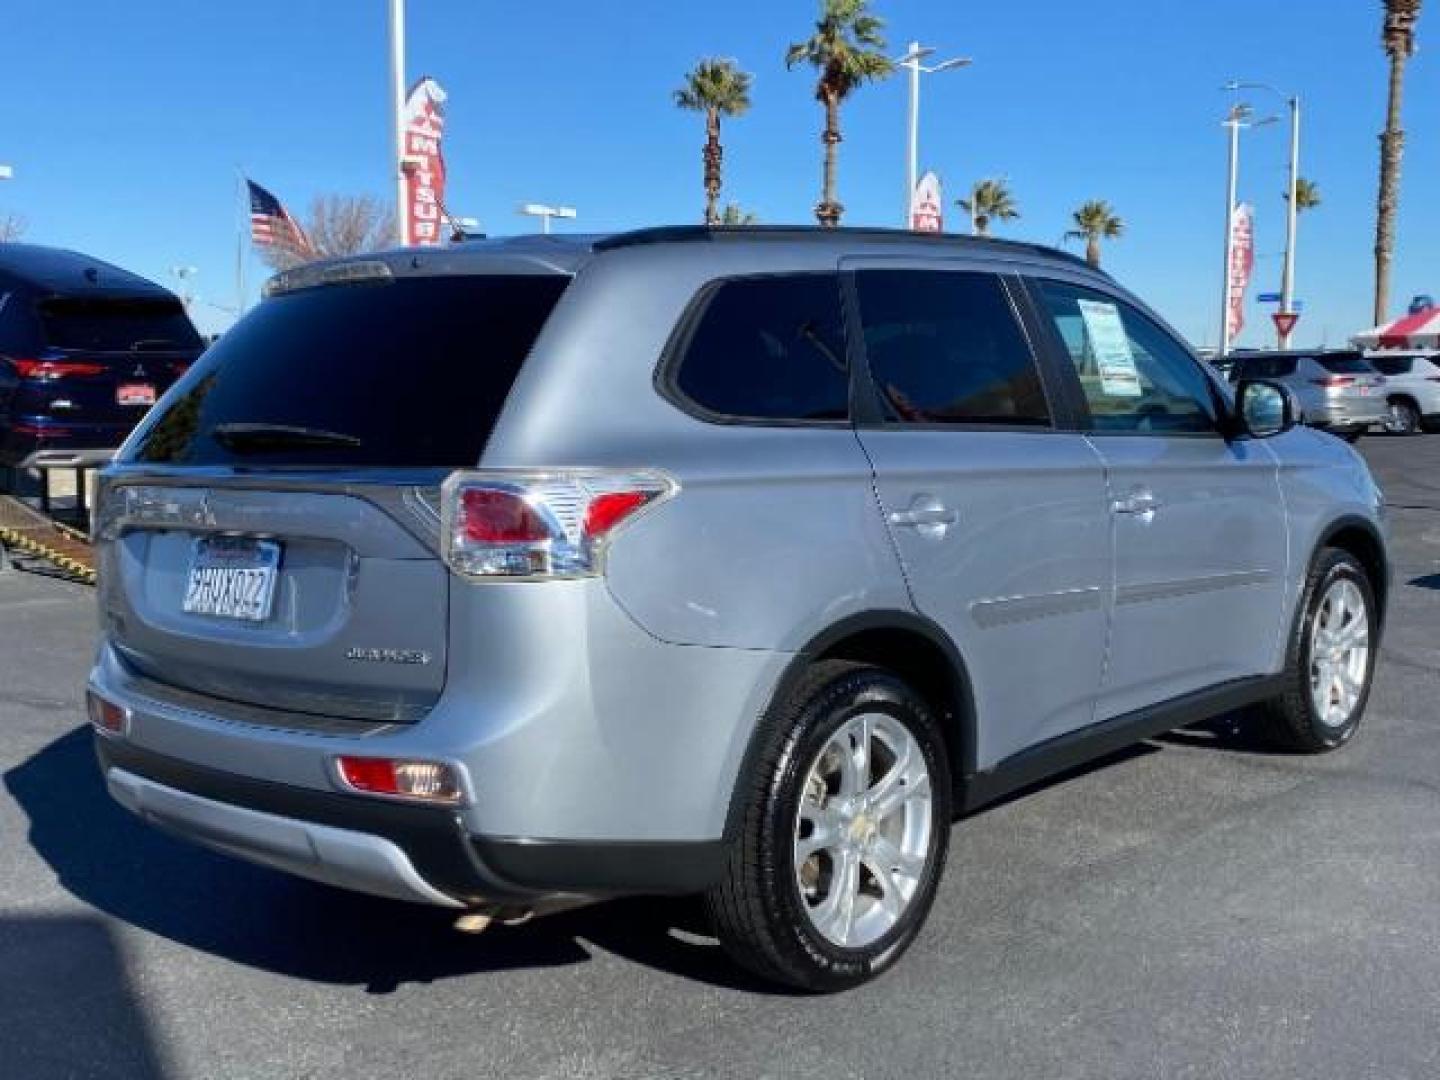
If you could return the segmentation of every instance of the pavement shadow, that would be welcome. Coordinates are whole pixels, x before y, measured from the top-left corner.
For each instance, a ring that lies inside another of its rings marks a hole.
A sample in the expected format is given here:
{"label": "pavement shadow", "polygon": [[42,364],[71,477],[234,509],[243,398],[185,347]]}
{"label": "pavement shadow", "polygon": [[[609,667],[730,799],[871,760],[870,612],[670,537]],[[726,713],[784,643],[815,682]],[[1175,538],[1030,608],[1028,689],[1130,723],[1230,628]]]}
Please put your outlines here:
{"label": "pavement shadow", "polygon": [[1436,590],[1440,590],[1440,573],[1415,577],[1407,583],[1410,585],[1421,588]]}
{"label": "pavement shadow", "polygon": [[0,1070],[5,1076],[39,1080],[101,1075],[118,1080],[162,1080],[167,1074],[154,1032],[137,999],[126,971],[123,953],[106,923],[93,916],[9,916],[0,918],[0,1053],[4,1056]]}
{"label": "pavement shadow", "polygon": [[1207,719],[1157,737],[1157,742],[1240,753],[1289,756],[1287,752],[1280,751],[1266,738],[1259,708],[1247,708]]}
{"label": "pavement shadow", "polygon": [[711,938],[698,900],[645,898],[609,901],[470,936],[453,929],[454,913],[335,889],[224,856],[169,836],[139,821],[110,798],[99,773],[88,726],[61,737],[4,775],[4,785],[29,818],[29,842],[71,894],[104,913],[168,939],[246,965],[312,981],[361,986],[374,993],[390,993],[402,985],[516,969],[558,967],[588,961],[591,946],[687,978],[735,989],[763,992],[771,989],[735,968]]}

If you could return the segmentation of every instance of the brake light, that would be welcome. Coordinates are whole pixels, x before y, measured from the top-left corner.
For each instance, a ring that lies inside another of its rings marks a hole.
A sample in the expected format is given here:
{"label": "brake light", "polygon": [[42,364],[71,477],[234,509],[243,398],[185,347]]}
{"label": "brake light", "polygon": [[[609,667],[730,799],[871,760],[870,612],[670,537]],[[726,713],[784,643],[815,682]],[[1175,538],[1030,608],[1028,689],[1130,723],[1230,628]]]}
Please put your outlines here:
{"label": "brake light", "polygon": [[12,359],[11,362],[21,377],[51,380],[72,376],[92,376],[105,373],[107,369],[106,365],[92,362],[27,359]]}
{"label": "brake light", "polygon": [[478,579],[539,579],[594,576],[602,572],[604,551],[616,530],[649,507],[671,496],[678,489],[670,478],[653,471],[570,470],[545,473],[457,472],[446,481],[442,502],[442,550],[445,561],[457,574]]}
{"label": "brake light", "polygon": [[187,373],[191,365],[189,362],[173,361],[168,364],[169,369],[177,378]]}
{"label": "brake light", "polygon": [[451,804],[459,803],[463,797],[463,790],[457,770],[449,764],[435,761],[341,756],[335,759],[336,772],[344,785],[360,793]]}
{"label": "brake light", "polygon": [[1356,382],[1355,377],[1342,375],[1332,375],[1321,378],[1312,380],[1314,384],[1322,387],[1333,388],[1337,388],[1351,385]]}

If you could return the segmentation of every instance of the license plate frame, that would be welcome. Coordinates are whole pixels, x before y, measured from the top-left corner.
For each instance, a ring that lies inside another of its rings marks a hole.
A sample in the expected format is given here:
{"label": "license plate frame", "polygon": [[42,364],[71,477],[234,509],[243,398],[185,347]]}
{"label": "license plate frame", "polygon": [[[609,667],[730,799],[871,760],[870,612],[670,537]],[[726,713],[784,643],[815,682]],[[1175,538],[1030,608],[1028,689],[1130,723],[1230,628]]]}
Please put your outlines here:
{"label": "license plate frame", "polygon": [[181,602],[181,610],[187,614],[238,622],[259,623],[268,619],[273,609],[283,548],[278,541],[256,537],[222,535],[201,537],[195,539]]}

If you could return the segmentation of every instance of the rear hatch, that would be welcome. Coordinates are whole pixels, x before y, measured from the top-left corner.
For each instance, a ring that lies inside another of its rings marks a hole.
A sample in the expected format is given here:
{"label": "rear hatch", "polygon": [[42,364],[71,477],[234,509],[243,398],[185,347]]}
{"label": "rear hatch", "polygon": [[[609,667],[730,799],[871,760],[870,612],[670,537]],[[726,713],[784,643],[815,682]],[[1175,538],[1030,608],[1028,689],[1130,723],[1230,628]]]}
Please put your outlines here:
{"label": "rear hatch", "polygon": [[43,344],[30,356],[9,358],[19,377],[10,412],[26,419],[57,422],[71,429],[71,440],[103,447],[117,446],[165,392],[196,360],[205,346],[178,300],[171,297],[118,295],[98,293],[40,299],[35,310]]}
{"label": "rear hatch", "polygon": [[1363,357],[1359,352],[1330,354],[1316,357],[1316,361],[1328,374],[1322,382],[1328,393],[1365,398],[1379,395],[1385,380]]}
{"label": "rear hatch", "polygon": [[377,261],[340,282],[297,288],[266,300],[214,346],[137,431],[106,478],[97,525],[101,537],[102,611],[108,638],[134,672],[157,685],[285,712],[392,722],[414,721],[439,697],[445,678],[449,575],[438,553],[438,484],[455,468],[474,467],[530,347],[570,279],[557,273],[394,277]]}

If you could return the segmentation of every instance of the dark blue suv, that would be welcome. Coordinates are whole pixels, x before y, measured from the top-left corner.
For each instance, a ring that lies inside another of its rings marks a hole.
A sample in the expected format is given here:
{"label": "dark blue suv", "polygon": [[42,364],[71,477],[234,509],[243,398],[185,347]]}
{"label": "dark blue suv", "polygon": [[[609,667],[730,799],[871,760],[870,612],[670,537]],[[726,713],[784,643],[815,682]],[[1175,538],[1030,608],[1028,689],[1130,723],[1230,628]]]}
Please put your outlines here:
{"label": "dark blue suv", "polygon": [[205,345],[175,294],[141,277],[79,253],[29,245],[0,243],[0,467],[103,464],[160,396],[199,356]]}

